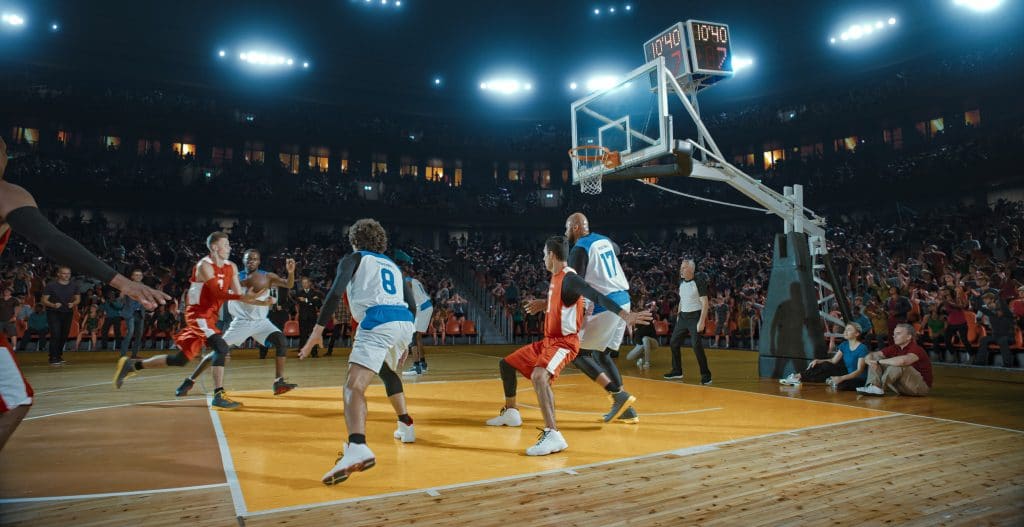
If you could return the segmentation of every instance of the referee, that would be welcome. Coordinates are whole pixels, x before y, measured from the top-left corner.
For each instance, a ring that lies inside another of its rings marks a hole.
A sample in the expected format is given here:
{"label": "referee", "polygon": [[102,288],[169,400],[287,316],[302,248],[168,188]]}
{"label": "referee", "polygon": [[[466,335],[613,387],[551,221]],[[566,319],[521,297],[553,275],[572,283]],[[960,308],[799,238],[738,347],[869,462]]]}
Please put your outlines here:
{"label": "referee", "polygon": [[712,378],[707,362],[701,335],[705,327],[708,313],[708,276],[703,273],[695,273],[695,264],[692,258],[684,258],[680,266],[681,281],[679,288],[679,312],[670,341],[670,346],[672,357],[672,370],[664,375],[664,379],[683,379],[683,374],[680,350],[684,336],[688,333],[693,341],[693,348],[701,373],[701,385],[711,384]]}

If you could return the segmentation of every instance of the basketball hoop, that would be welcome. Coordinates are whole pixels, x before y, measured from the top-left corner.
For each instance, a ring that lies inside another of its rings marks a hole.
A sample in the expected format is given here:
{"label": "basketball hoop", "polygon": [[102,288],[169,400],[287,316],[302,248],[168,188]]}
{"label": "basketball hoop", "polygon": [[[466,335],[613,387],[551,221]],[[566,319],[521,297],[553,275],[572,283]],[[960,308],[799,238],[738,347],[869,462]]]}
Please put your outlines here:
{"label": "basketball hoop", "polygon": [[575,172],[577,176],[583,193],[595,195],[602,192],[602,176],[606,169],[614,168],[621,165],[620,153],[598,145],[582,145],[570,149],[568,153],[573,162]]}

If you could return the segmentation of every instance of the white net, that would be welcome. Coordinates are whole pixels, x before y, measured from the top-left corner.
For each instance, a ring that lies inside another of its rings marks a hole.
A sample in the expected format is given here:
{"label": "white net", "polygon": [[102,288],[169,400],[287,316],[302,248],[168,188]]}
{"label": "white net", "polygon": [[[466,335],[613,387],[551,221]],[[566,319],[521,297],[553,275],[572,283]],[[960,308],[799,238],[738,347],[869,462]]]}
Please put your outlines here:
{"label": "white net", "polygon": [[577,176],[582,192],[586,194],[600,194],[602,190],[602,176],[607,166],[606,162],[610,153],[608,149],[600,146],[583,146],[572,149],[569,153],[574,165],[574,170]]}

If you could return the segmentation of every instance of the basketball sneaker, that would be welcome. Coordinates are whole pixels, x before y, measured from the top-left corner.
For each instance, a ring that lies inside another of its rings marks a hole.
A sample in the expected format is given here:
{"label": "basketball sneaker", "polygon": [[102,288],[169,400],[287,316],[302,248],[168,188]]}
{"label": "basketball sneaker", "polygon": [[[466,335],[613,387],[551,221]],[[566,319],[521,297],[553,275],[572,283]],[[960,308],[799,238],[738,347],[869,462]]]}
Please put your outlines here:
{"label": "basketball sneaker", "polygon": [[860,394],[866,395],[879,396],[884,396],[885,392],[880,388],[874,385],[868,385],[856,388],[856,392]]}
{"label": "basketball sneaker", "polygon": [[706,376],[702,376],[700,381],[701,385],[711,385],[712,383],[712,379],[710,375]]}
{"label": "basketball sneaker", "polygon": [[623,390],[618,392],[613,394],[609,394],[612,403],[610,412],[604,415],[604,422],[609,422],[623,414],[630,406],[630,405],[636,401],[636,397]]}
{"label": "basketball sneaker", "polygon": [[416,362],[418,363],[414,363],[412,367],[401,374],[404,376],[410,376],[419,375],[424,373],[423,369],[420,363]]}
{"label": "basketball sneaker", "polygon": [[796,373],[791,373],[786,377],[779,380],[779,383],[784,385],[791,386],[797,386],[801,385],[801,380],[798,378]]}
{"label": "basketball sneaker", "polygon": [[333,485],[347,480],[350,475],[356,472],[368,470],[375,465],[375,456],[366,444],[358,444],[348,443],[345,447],[343,454],[339,456],[335,466],[322,477],[322,482],[326,485]]}
{"label": "basketball sneaker", "polygon": [[175,397],[183,397],[187,395],[194,385],[194,381],[190,378],[186,377],[186,378],[182,383],[175,391]]}
{"label": "basketball sneaker", "polygon": [[211,405],[217,409],[234,410],[242,406],[242,403],[237,402],[228,397],[225,391],[222,390],[215,393]]}
{"label": "basketball sneaker", "polygon": [[415,442],[415,431],[414,424],[407,425],[401,421],[398,421],[397,427],[393,434],[394,438],[400,440],[404,443],[411,443]]}
{"label": "basketball sneaker", "polygon": [[114,387],[117,389],[121,388],[125,379],[136,375],[135,365],[135,361],[126,356],[121,356],[118,361],[115,370],[115,374],[113,380]]}
{"label": "basketball sneaker", "polygon": [[281,395],[290,391],[296,388],[297,384],[287,382],[282,378],[276,380],[273,384],[273,395]]}
{"label": "basketball sneaker", "polygon": [[672,371],[663,375],[663,378],[667,380],[676,379],[682,379],[683,375],[682,371]]}
{"label": "basketball sneaker", "polygon": [[544,428],[539,435],[537,443],[526,450],[527,456],[541,456],[556,453],[565,450],[568,446],[560,431]]}
{"label": "basketball sneaker", "polygon": [[522,420],[520,412],[517,408],[503,408],[499,415],[486,421],[487,426],[504,426],[517,427],[522,425]]}
{"label": "basketball sneaker", "polygon": [[[634,407],[630,406],[626,411],[622,413],[616,421],[631,424],[639,423],[639,417]],[[601,421],[604,422],[609,422],[613,420],[610,413],[607,413],[602,416]]]}

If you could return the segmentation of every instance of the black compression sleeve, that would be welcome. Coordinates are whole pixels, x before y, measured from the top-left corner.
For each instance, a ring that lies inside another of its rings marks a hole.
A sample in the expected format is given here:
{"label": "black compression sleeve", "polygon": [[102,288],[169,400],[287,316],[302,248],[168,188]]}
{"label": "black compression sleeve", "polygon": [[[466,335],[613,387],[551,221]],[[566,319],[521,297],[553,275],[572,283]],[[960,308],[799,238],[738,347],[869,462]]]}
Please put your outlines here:
{"label": "black compression sleeve", "polygon": [[622,308],[617,303],[590,286],[581,278],[574,273],[567,273],[562,282],[562,286],[561,297],[564,304],[568,305],[574,302],[581,296],[582,296],[603,307],[609,311],[617,314]]}
{"label": "black compression sleeve", "polygon": [[[348,284],[352,279],[361,259],[361,254],[357,253],[353,253],[346,256],[339,261],[334,282],[323,303],[317,322],[321,326],[326,326],[337,309],[343,294]],[[340,322],[347,323],[347,321],[341,321]]]}
{"label": "black compression sleeve", "polygon": [[66,265],[79,272],[99,279],[104,283],[108,283],[117,275],[116,271],[106,264],[76,241],[54,227],[41,213],[37,207],[25,206],[10,212],[5,219],[13,231],[20,233],[26,237],[46,255],[62,265]]}
{"label": "black compression sleeve", "polygon": [[583,247],[575,246],[569,251],[569,257],[567,262],[570,267],[575,270],[579,276],[585,278],[589,261],[589,257],[587,252]]}

